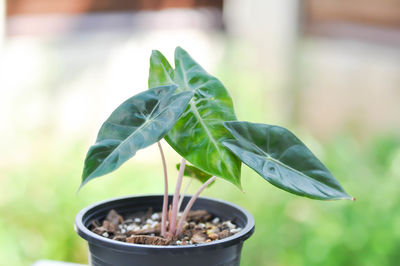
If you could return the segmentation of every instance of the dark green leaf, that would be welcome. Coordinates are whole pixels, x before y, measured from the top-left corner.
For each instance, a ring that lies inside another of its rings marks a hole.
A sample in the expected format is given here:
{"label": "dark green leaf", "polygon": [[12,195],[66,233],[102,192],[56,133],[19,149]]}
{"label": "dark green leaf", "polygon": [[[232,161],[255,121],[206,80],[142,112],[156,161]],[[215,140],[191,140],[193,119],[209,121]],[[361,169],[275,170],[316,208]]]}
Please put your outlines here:
{"label": "dark green leaf", "polygon": [[[165,58],[158,52],[152,54],[150,71],[149,80],[149,85],[157,84],[173,78],[178,87],[178,91],[192,91],[194,96],[185,112],[165,138],[170,145],[182,156],[194,165],[209,174],[221,177],[231,182],[236,185],[240,186],[240,170],[241,164],[239,159],[221,144],[225,140],[231,138],[230,134],[223,126],[224,121],[236,120],[230,95],[220,81],[206,72],[201,66],[192,59],[188,53],[178,46],[175,52],[175,70],[172,76],[169,65],[164,60]],[[162,64],[155,63],[162,62]]]}
{"label": "dark green leaf", "polygon": [[239,157],[243,162],[272,184],[282,189],[295,194],[315,199],[327,200],[332,199],[353,199],[343,189],[339,183],[330,172],[300,140],[292,133],[286,129],[278,126],[237,121],[233,121],[224,123],[226,128],[231,132],[235,139],[225,141],[223,144]]}
{"label": "dark green leaf", "polygon": [[[184,176],[193,178],[201,182],[201,183],[205,183],[206,181],[212,177],[212,175],[210,175],[197,168],[194,166],[193,166],[186,164],[184,172]],[[176,166],[176,167],[178,171],[180,167],[180,163],[179,162]],[[210,186],[215,183],[213,182],[208,186]]]}
{"label": "dark green leaf", "polygon": [[154,88],[141,93],[130,98],[120,105],[104,123],[99,131],[96,143],[89,150],[86,156],[82,179],[82,186],[92,179],[114,171],[135,154],[138,150],[146,147],[160,140],[167,133],[180,117],[193,95],[193,92],[187,92],[175,94],[177,87],[173,85]]}

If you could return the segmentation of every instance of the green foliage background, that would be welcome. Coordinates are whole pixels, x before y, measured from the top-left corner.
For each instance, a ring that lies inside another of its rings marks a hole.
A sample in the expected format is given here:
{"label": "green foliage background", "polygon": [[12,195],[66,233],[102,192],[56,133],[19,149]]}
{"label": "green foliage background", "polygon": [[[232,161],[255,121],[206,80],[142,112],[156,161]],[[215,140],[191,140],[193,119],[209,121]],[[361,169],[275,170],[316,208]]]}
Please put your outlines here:
{"label": "green foliage background", "polygon": [[[203,194],[231,201],[245,207],[256,217],[256,232],[244,245],[242,265],[396,265],[400,259],[400,194],[398,193],[400,168],[400,144],[395,136],[377,137],[369,145],[362,147],[352,137],[342,136],[329,143],[325,143],[321,149],[326,164],[335,173],[346,188],[357,197],[357,201],[321,202],[298,197],[282,191],[270,185],[245,166],[243,170],[243,187],[247,193],[243,194],[231,184],[221,180]],[[79,210],[88,204],[111,197],[132,194],[155,193],[162,191],[160,171],[153,165],[139,165],[134,160],[115,174],[92,183],[79,194],[74,194],[79,185],[82,160],[86,150],[86,143],[82,140],[65,147],[55,145],[44,152],[38,151],[34,159],[26,166],[2,169],[3,175],[0,211],[0,259],[8,265],[26,265],[38,259],[44,258],[85,263],[87,259],[86,243],[76,235],[73,229],[74,217]]]}

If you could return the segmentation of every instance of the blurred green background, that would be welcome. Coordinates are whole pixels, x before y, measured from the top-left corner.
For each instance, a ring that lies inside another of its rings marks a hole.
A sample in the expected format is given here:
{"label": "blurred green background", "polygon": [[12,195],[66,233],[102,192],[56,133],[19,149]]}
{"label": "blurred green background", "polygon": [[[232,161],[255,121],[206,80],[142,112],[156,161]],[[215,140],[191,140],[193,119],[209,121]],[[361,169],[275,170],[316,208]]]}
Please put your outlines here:
{"label": "blurred green background", "polygon": [[[119,103],[147,87],[148,60],[152,49],[160,49],[172,62],[174,46],[180,45],[210,72],[222,80],[232,95],[239,120],[277,124],[287,127],[297,134],[327,166],[356,201],[321,202],[295,196],[275,188],[245,166],[241,169],[244,193],[221,179],[202,195],[224,199],[243,206],[255,216],[256,232],[244,245],[242,266],[291,265],[398,265],[400,260],[400,96],[400,59],[399,40],[391,37],[400,33],[399,24],[375,23],[376,19],[344,17],[319,21],[320,7],[309,8],[315,1],[203,1],[201,6],[197,1],[177,1],[177,5],[144,6],[124,10],[112,9],[58,9],[50,5],[31,11],[32,1],[21,1],[0,1],[2,6],[0,49],[0,147],[3,151],[0,156],[0,265],[28,265],[40,259],[87,263],[87,247],[85,241],[78,237],[73,228],[74,218],[78,211],[89,204],[112,197],[135,194],[154,194],[163,192],[161,161],[155,146],[141,151],[118,171],[91,182],[77,195],[85,155],[101,124]],[[174,165],[180,158],[165,144],[171,184],[177,175]],[[191,187],[191,194],[196,190],[197,183]]]}

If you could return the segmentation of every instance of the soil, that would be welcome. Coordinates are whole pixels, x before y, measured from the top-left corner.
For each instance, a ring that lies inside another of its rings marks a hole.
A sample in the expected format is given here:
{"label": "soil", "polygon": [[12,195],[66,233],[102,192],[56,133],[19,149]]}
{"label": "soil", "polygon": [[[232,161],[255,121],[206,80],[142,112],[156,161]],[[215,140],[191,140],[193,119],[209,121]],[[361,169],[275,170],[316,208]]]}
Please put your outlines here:
{"label": "soil", "polygon": [[150,209],[145,213],[138,213],[133,215],[129,215],[125,218],[114,210],[110,211],[105,219],[101,223],[96,220],[91,222],[89,229],[93,232],[104,237],[115,240],[129,243],[155,245],[186,245],[206,243],[225,238],[238,232],[242,229],[238,227],[231,221],[223,221],[218,217],[216,217],[204,210],[200,210],[190,211],[187,217],[183,232],[179,237],[175,237],[171,239],[160,236],[161,226],[161,213],[155,212]]}

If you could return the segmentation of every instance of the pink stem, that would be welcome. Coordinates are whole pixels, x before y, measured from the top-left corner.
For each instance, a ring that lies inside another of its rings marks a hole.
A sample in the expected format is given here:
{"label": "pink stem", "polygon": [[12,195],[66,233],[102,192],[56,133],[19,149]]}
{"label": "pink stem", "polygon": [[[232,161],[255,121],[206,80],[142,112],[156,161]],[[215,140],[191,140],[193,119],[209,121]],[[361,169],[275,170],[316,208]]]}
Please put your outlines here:
{"label": "pink stem", "polygon": [[186,206],[182,215],[179,221],[179,224],[178,224],[176,236],[179,236],[182,232],[184,223],[188,214],[192,207],[194,203],[204,189],[211,183],[216,180],[216,177],[214,176],[210,178],[199,188],[199,189],[192,197]]}
{"label": "pink stem", "polygon": [[178,202],[179,198],[180,190],[182,183],[186,161],[183,157],[182,160],[179,170],[175,191],[173,198],[171,217],[169,227],[169,237],[173,237],[175,233],[176,227],[177,218],[178,210]]}
{"label": "pink stem", "polygon": [[161,230],[161,236],[166,237],[166,229],[167,215],[168,209],[167,211],[168,205],[168,182],[167,169],[166,162],[162,147],[160,142],[157,142],[160,152],[162,160],[164,175],[164,189],[163,204],[162,211]]}
{"label": "pink stem", "polygon": [[190,178],[189,182],[187,184],[184,189],[184,190],[181,194],[179,199],[178,208],[178,214],[181,208],[182,203],[185,196],[185,194],[187,194],[188,189],[191,184],[193,180],[193,178]]}

